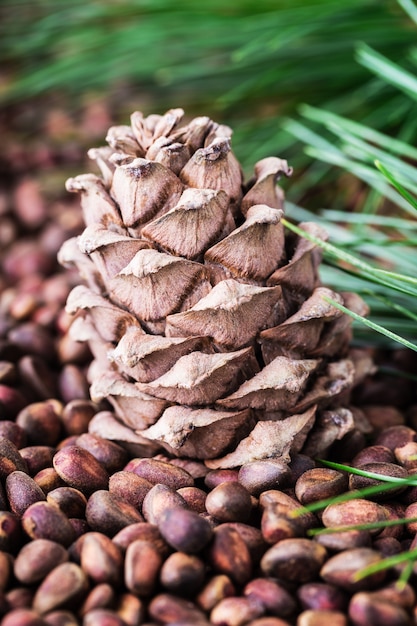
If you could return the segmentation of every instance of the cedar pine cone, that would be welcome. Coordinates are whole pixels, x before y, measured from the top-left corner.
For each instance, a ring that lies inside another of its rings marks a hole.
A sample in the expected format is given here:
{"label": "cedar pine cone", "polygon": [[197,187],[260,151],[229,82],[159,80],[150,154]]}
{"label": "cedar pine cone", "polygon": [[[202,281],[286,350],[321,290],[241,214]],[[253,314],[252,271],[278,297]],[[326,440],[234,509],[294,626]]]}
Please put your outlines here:
{"label": "cedar pine cone", "polygon": [[[286,161],[272,156],[256,163],[254,177],[245,184],[239,163],[231,150],[231,129],[202,116],[180,127],[183,111],[177,108],[161,116],[133,113],[130,126],[112,126],[106,139],[110,146],[89,150],[89,156],[97,162],[102,175],[84,174],[67,181],[67,190],[80,193],[86,228],[82,235],[66,242],[58,255],[63,266],[76,267],[83,282],[71,291],[66,308],[75,317],[70,331],[75,339],[89,342],[94,358],[89,373],[93,400],[107,399],[115,410],[98,413],[89,428],[105,437],[132,443],[146,457],[162,449],[172,455],[203,459],[210,468],[236,467],[254,459],[277,458],[288,461],[292,453],[324,454],[331,444],[356,427],[354,412],[346,404],[352,387],[358,378],[353,360],[349,357],[350,318],[326,300],[326,296],[364,315],[366,308],[359,296],[350,293],[338,294],[320,284],[318,269],[322,251],[309,240],[286,233],[281,222],[284,206],[283,192],[276,184],[281,175],[291,176],[291,170]],[[327,234],[315,223],[302,223],[300,228],[324,240]]]}

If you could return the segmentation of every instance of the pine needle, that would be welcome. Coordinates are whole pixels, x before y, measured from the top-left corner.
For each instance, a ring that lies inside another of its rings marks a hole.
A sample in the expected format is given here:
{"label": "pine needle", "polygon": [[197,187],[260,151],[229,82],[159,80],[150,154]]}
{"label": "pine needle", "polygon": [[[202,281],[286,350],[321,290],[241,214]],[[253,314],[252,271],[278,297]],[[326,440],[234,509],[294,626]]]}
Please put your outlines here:
{"label": "pine needle", "polygon": [[[376,160],[375,164],[378,169],[397,190],[417,212],[417,201],[398,181],[392,174],[380,161]],[[417,170],[415,173],[417,174]]]}

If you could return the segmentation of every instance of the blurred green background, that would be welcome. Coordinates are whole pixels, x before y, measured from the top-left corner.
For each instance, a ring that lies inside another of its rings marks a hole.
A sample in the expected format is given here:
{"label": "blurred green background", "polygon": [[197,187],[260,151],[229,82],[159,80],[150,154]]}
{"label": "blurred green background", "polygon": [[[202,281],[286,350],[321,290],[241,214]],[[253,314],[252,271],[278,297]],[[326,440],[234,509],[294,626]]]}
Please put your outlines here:
{"label": "blurred green background", "polygon": [[0,53],[2,60],[0,83],[1,121],[8,134],[14,128],[20,139],[30,143],[37,136],[50,137],[55,141],[76,138],[87,145],[103,136],[106,113],[114,122],[127,123],[131,110],[140,109],[146,114],[180,106],[190,115],[208,115],[235,128],[234,149],[248,172],[256,160],[267,155],[278,154],[290,160],[299,172],[310,163],[303,155],[301,142],[284,130],[281,123],[284,117],[296,115],[300,102],[323,107],[412,140],[417,132],[414,102],[401,103],[394,89],[370,73],[357,58],[357,45],[364,43],[394,61],[413,67],[416,62],[416,33],[411,19],[397,0],[349,0],[244,0],[197,2],[193,0],[37,0],[30,2],[5,0],[0,6]]}

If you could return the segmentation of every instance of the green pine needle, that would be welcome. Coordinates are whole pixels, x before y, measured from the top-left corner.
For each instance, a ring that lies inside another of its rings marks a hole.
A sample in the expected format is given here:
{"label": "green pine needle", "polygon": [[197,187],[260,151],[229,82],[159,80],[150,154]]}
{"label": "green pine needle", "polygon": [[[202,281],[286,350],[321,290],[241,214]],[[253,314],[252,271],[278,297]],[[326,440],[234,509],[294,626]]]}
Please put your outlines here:
{"label": "green pine needle", "polygon": [[399,335],[376,323],[361,316],[338,303],[334,300],[330,298],[324,297],[323,299],[354,319],[355,320],[363,324],[374,331],[375,331],[394,341],[399,343],[407,348],[417,352],[417,345]]}
{"label": "green pine needle", "polygon": [[364,477],[380,480],[383,482],[399,484],[407,484],[417,485],[417,476],[413,476],[406,478],[402,478],[379,474],[377,473],[364,470],[339,463],[323,459],[318,459],[318,462],[328,467],[339,471],[343,471]]}
{"label": "green pine needle", "polygon": [[311,241],[320,247],[327,253],[338,260],[347,263],[360,273],[361,273],[369,279],[412,296],[417,296],[417,279],[409,276],[376,268],[370,265],[364,261],[340,248],[338,248],[308,233],[284,218],[281,220],[285,227],[299,235]]}
{"label": "green pine needle", "polygon": [[346,492],[337,496],[319,500],[299,507],[291,512],[292,517],[298,517],[309,512],[321,511],[330,505],[348,501],[360,498],[367,498],[374,495],[400,487],[417,486],[417,476],[413,475],[403,478],[389,476],[355,468],[342,464],[318,458],[318,462],[337,471],[342,471],[381,481],[381,484],[366,487],[352,491]]}
{"label": "green pine needle", "polygon": [[312,537],[330,534],[360,530],[382,530],[385,528],[408,524],[417,522],[417,517],[413,517],[411,518],[405,518],[390,520],[383,520],[374,522],[348,525],[343,525],[335,527],[330,527],[315,529],[311,529],[307,531],[307,535]]}
{"label": "green pine needle", "polygon": [[407,201],[417,212],[417,201],[398,181],[380,161],[376,160],[375,164],[378,169],[397,190]]}
{"label": "green pine needle", "polygon": [[416,5],[411,1],[413,0],[398,0],[398,4],[406,11],[412,20],[417,24],[417,9]]}
{"label": "green pine needle", "polygon": [[360,44],[357,49],[357,58],[360,63],[381,78],[386,82],[391,84],[404,92],[405,94],[413,99],[417,100],[417,80],[415,76],[396,63],[385,57],[365,44]]}
{"label": "green pine needle", "polygon": [[[355,574],[354,579],[355,581],[359,581],[369,576],[384,570],[389,569],[397,565],[414,563],[417,558],[417,549],[414,549],[407,552],[403,552],[383,559],[360,570]],[[404,582],[403,578],[401,582]]]}

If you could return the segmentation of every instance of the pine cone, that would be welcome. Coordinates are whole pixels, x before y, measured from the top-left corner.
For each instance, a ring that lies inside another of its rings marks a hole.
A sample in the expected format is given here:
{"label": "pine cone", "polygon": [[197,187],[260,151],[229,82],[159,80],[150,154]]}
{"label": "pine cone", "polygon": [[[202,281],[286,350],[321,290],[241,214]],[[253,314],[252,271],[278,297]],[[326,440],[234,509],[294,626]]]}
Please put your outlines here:
{"label": "pine cone", "polygon": [[[90,427],[104,436],[135,443],[146,456],[163,449],[172,455],[203,459],[210,468],[238,466],[253,459],[278,457],[288,461],[290,454],[307,448],[311,454],[322,452],[356,426],[354,416],[346,405],[350,389],[357,380],[354,362],[349,357],[350,319],[324,298],[328,297],[364,315],[366,307],[359,297],[348,293],[340,295],[320,285],[318,271],[321,249],[306,239],[287,235],[281,222],[285,198],[276,180],[292,173],[286,161],[271,156],[256,163],[254,177],[245,184],[240,166],[231,149],[231,130],[202,116],[179,128],[183,110],[174,109],[162,116],[133,113],[130,125],[110,128],[107,138],[110,147],[91,149],[88,155],[96,161],[103,175],[84,174],[66,182],[68,191],[80,192],[86,229],[80,237],[67,241],[59,252],[62,265],[76,267],[83,282],[70,293],[66,309],[73,315],[72,336],[80,341],[88,341],[95,359],[90,369],[91,395],[96,402],[107,398],[116,413],[102,412]],[[320,226],[303,222],[301,228],[323,240],[327,235]]]}

